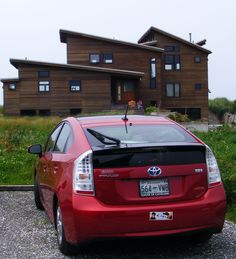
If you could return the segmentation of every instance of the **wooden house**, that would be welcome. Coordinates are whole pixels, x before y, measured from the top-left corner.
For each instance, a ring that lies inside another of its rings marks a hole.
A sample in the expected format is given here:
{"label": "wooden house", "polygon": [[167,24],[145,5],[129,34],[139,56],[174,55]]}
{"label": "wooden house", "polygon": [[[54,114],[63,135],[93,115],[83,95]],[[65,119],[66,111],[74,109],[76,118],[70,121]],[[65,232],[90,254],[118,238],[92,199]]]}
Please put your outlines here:
{"label": "wooden house", "polygon": [[210,51],[202,47],[203,41],[199,44],[195,44],[155,28],[151,27],[140,39],[137,43],[133,43],[70,31],[60,30],[60,40],[67,45],[67,64],[62,64],[24,60],[10,59],[11,64],[18,69],[19,79],[2,79],[4,92],[4,109],[5,115],[58,115],[62,116],[78,114],[82,112],[93,112],[114,109],[133,100],[137,101],[141,100],[144,106],[155,105],[162,109],[168,109],[188,114],[192,119],[208,119],[208,75],[207,58]]}

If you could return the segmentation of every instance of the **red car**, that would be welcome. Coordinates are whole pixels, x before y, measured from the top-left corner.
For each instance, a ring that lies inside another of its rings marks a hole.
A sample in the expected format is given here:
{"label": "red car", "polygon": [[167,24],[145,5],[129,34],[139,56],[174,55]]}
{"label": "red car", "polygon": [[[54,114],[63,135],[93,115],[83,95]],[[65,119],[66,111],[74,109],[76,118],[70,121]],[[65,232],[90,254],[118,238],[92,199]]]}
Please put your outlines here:
{"label": "red car", "polygon": [[68,118],[62,121],[53,131],[49,137],[44,149],[38,144],[31,146],[28,151],[33,154],[39,155],[35,168],[35,202],[38,209],[45,209],[50,219],[55,225],[57,232],[59,248],[65,254],[73,254],[77,249],[77,245],[100,238],[157,236],[184,233],[188,233],[202,239],[209,239],[212,234],[221,232],[224,222],[226,210],[226,197],[217,162],[210,148],[195,136],[176,123],[166,118],[150,116],[114,116],[110,116],[75,118]]}

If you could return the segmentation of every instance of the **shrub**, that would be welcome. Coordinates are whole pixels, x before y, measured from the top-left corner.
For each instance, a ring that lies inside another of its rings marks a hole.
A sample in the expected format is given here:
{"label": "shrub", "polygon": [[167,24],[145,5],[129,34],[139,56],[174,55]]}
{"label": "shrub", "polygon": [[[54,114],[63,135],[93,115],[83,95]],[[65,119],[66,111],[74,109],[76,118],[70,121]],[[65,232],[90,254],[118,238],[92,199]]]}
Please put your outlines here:
{"label": "shrub", "polygon": [[146,106],[145,112],[148,114],[155,113],[159,112],[159,108],[155,106],[148,106],[147,108]]}
{"label": "shrub", "polygon": [[209,100],[209,110],[215,114],[221,121],[223,117],[226,112],[233,113],[235,113],[236,111],[236,100],[234,101],[230,101],[226,98],[216,98],[212,100]]}
{"label": "shrub", "polygon": [[173,112],[169,114],[168,117],[169,118],[177,122],[188,122],[189,120],[189,119],[187,114],[182,114],[177,112]]}

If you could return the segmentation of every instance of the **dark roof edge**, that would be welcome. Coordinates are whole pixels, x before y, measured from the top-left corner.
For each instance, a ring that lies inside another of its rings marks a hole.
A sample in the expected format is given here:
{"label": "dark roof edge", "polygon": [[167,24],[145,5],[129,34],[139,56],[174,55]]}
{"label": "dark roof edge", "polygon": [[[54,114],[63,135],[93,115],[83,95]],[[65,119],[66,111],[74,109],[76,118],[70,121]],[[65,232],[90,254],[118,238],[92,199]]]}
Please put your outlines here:
{"label": "dark roof edge", "polygon": [[1,79],[0,79],[2,83],[14,82],[18,82],[19,80],[19,78],[3,78]]}
{"label": "dark roof edge", "polygon": [[108,42],[121,45],[125,45],[137,48],[145,49],[151,51],[161,52],[165,51],[161,48],[154,47],[142,45],[135,43],[128,42],[124,41],[107,38],[93,35],[77,32],[69,31],[61,29],[60,30],[60,38],[61,42],[66,43],[66,37],[67,35],[71,35],[77,37],[82,37],[99,40]]}
{"label": "dark roof edge", "polygon": [[104,73],[119,74],[130,75],[140,77],[141,77],[145,74],[143,72],[126,70],[117,69],[113,69],[100,67],[89,66],[70,64],[52,63],[39,61],[25,60],[14,59],[10,59],[10,63],[17,69],[19,64],[37,66],[46,66],[58,68],[74,69],[87,71],[91,71]]}
{"label": "dark roof edge", "polygon": [[184,39],[174,35],[162,30],[152,26],[153,27],[151,27],[142,35],[138,41],[139,45],[140,43],[144,37],[148,35],[151,31],[154,31],[162,34],[174,39],[182,42],[194,48],[196,48],[209,54],[213,53],[211,51],[196,44],[190,42]]}

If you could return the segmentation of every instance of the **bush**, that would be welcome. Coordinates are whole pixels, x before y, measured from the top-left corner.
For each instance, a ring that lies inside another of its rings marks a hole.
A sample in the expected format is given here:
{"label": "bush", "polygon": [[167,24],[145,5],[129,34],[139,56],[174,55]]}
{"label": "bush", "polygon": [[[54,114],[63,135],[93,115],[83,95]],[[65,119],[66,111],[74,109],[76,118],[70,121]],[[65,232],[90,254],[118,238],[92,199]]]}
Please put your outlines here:
{"label": "bush", "polygon": [[159,108],[158,108],[155,106],[148,106],[148,108],[147,106],[145,110],[146,114],[156,113],[159,112]]}
{"label": "bush", "polygon": [[177,122],[188,122],[189,120],[189,119],[187,114],[182,114],[177,112],[173,112],[169,114],[168,117],[169,118]]}
{"label": "bush", "polygon": [[209,100],[209,110],[215,114],[219,119],[220,120],[222,120],[223,117],[226,112],[233,113],[235,113],[236,111],[236,100],[234,101],[230,101],[226,98],[216,98],[212,100]]}

